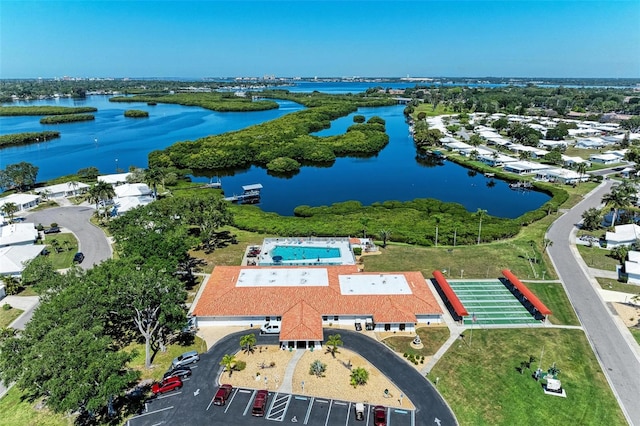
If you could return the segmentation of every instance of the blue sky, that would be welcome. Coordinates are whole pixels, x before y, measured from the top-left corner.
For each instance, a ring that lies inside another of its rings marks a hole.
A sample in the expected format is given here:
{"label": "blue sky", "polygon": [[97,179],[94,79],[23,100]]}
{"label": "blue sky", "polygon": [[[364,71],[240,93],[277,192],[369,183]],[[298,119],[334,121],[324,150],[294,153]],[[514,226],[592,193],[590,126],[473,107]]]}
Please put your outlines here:
{"label": "blue sky", "polygon": [[477,76],[550,77],[640,77],[640,1],[351,1],[77,1],[0,0],[0,78],[101,77],[171,77],[302,76]]}

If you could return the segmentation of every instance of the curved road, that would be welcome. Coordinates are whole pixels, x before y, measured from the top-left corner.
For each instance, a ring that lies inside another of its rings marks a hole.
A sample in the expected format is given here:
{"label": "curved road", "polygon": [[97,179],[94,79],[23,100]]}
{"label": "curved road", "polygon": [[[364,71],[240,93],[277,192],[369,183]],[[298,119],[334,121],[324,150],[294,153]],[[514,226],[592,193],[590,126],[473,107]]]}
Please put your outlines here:
{"label": "curved road", "polygon": [[629,422],[633,425],[640,426],[640,361],[624,337],[594,286],[584,264],[571,245],[571,235],[574,228],[582,219],[582,213],[589,208],[601,206],[602,196],[609,192],[612,182],[607,180],[582,201],[554,222],[546,235],[554,244],[547,249],[550,257],[604,372]]}
{"label": "curved road", "polygon": [[85,269],[91,268],[94,264],[98,264],[112,256],[111,247],[103,231],[99,228],[90,223],[90,219],[95,210],[94,208],[87,206],[69,206],[67,207],[59,207],[47,209],[30,213],[27,216],[27,220],[36,224],[40,223],[46,226],[54,222],[74,233],[79,242],[79,249],[85,256],[85,260],[79,265]]}
{"label": "curved road", "polygon": [[[324,338],[338,331],[344,340],[344,348],[358,352],[396,384],[413,403],[416,409],[416,426],[452,426],[458,424],[452,412],[430,382],[423,377],[417,370],[402,360],[384,345],[360,333],[341,329],[324,329]],[[190,379],[190,389],[198,389],[198,393],[206,396],[213,395],[217,386],[215,378],[222,372],[219,362],[225,354],[233,353],[238,350],[238,340],[240,336],[247,334],[247,331],[241,331],[226,336],[217,342],[205,353],[201,355],[201,359]],[[185,395],[172,401],[172,410],[157,410],[151,418],[142,418],[132,421],[132,425],[145,424],[210,424],[211,420],[202,408],[209,402],[185,393]],[[254,332],[258,345],[269,344],[278,345],[278,335],[264,335]]]}

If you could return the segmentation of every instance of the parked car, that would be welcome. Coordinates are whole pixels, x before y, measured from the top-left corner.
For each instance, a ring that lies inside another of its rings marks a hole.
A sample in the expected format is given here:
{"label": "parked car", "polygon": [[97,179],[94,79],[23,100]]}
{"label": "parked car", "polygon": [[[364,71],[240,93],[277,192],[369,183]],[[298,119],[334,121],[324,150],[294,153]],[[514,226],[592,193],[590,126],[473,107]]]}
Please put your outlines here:
{"label": "parked car", "polygon": [[47,234],[60,233],[61,231],[59,227],[51,227],[49,228],[44,230],[44,234]]}
{"label": "parked car", "polygon": [[280,328],[281,322],[271,321],[266,323],[262,326],[260,330],[260,334],[279,334],[280,332]]}
{"label": "parked car", "polygon": [[78,252],[74,255],[73,262],[76,263],[82,263],[82,262],[84,259],[84,255],[82,252]]}
{"label": "parked car", "polygon": [[175,390],[182,388],[183,383],[180,377],[170,377],[159,382],[157,382],[152,385],[152,391],[154,395],[156,395]]}
{"label": "parked car", "polygon": [[185,366],[178,366],[180,367],[173,368],[166,372],[163,377],[163,380],[168,378],[171,377],[179,377],[183,379],[192,375],[192,371],[189,367]]}
{"label": "parked car", "polygon": [[172,364],[172,368],[175,368],[193,363],[199,361],[199,355],[197,351],[189,351],[173,359]]}
{"label": "parked car", "polygon": [[387,425],[386,418],[386,408],[383,406],[378,405],[374,407],[373,411],[374,415],[374,425],[377,426],[385,426]]}
{"label": "parked car", "polygon": [[219,387],[214,397],[213,402],[214,405],[223,406],[226,404],[226,401],[230,395],[233,389],[232,385],[228,384],[224,384]]}
{"label": "parked car", "polygon": [[268,396],[268,390],[259,390],[256,395],[253,405],[252,411],[252,415],[258,417],[263,417],[265,414],[265,410],[267,402]]}
{"label": "parked car", "polygon": [[365,415],[364,404],[359,402],[355,404],[355,419],[359,421],[363,421],[365,417]]}

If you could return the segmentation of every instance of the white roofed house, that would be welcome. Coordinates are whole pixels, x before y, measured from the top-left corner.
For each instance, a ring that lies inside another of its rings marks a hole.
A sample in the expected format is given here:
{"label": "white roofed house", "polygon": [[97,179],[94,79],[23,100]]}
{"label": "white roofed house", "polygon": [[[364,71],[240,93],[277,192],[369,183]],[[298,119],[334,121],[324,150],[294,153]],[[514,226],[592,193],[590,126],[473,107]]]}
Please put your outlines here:
{"label": "white roofed house", "polygon": [[555,148],[566,149],[568,146],[568,141],[564,140],[546,140],[542,139],[538,141],[538,145],[539,147],[544,149],[551,150]]}
{"label": "white roofed house", "polygon": [[640,252],[636,251],[628,251],[628,259],[625,263],[624,268],[627,275],[627,283],[633,284],[640,285]]}
{"label": "white roofed house", "polygon": [[19,211],[24,211],[32,208],[37,206],[40,201],[40,196],[32,194],[18,193],[20,194],[12,194],[6,197],[0,198],[0,210],[6,203],[14,203],[17,207]]}
{"label": "white roofed house", "polygon": [[480,154],[478,157],[479,160],[488,165],[494,167],[499,167],[503,166],[508,163],[518,162],[518,159],[495,152],[488,155],[486,154]]}
{"label": "white roofed house", "polygon": [[540,170],[545,170],[550,168],[551,166],[543,164],[533,162],[525,161],[516,161],[504,165],[503,170],[511,173],[515,173],[520,175],[527,174],[531,174],[536,172]]}
{"label": "white roofed house", "polygon": [[608,249],[614,248],[620,246],[630,246],[635,243],[640,237],[640,226],[633,224],[626,224],[624,225],[618,225],[614,227],[615,231],[613,232],[606,232],[606,240]]}
{"label": "white roofed house", "polygon": [[578,165],[579,164],[586,163],[586,167],[591,167],[591,162],[580,157],[576,157],[563,155],[561,157],[563,161],[563,165],[569,167],[573,167]]}
{"label": "white roofed house", "polygon": [[602,164],[607,165],[620,163],[623,159],[619,156],[614,154],[606,154],[594,154],[590,155],[589,160],[594,163]]}
{"label": "white roofed house", "polygon": [[69,182],[65,183],[47,186],[36,189],[33,191],[47,198],[58,198],[74,196],[80,195],[88,190],[89,185],[81,182]]}
{"label": "white roofed house", "polygon": [[556,182],[566,184],[574,184],[580,181],[588,181],[590,177],[588,174],[581,174],[575,171],[561,168],[548,168],[550,169],[540,170],[536,172],[536,180],[546,181],[551,182]]}
{"label": "white roofed house", "polygon": [[119,173],[117,174],[113,174],[98,176],[97,180],[101,182],[105,182],[115,186],[127,183],[127,179],[132,173]]}
{"label": "white roofed house", "polygon": [[0,275],[20,276],[25,267],[26,263],[32,260],[42,253],[46,245],[38,245],[32,244],[30,245],[20,245],[0,247]]}
{"label": "white roofed house", "polygon": [[23,245],[30,245],[35,243],[39,234],[33,223],[15,223],[1,226],[0,227],[0,247]]}
{"label": "white roofed house", "polygon": [[126,213],[128,211],[140,206],[144,206],[154,201],[153,192],[145,183],[134,183],[132,184],[124,184],[114,187],[114,190],[116,195],[113,199],[115,207],[112,214],[119,215]]}
{"label": "white roofed house", "polygon": [[588,139],[581,139],[576,142],[575,146],[576,148],[589,149],[600,149],[607,145],[606,144],[602,139],[598,138],[590,138]]}

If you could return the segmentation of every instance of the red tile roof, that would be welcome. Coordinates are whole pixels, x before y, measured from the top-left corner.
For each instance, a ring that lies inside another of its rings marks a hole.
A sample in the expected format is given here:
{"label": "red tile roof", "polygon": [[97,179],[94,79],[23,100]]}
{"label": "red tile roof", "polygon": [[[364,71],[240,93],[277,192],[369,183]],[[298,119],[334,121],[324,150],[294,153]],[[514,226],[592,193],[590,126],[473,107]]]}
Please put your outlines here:
{"label": "red tile roof", "polygon": [[[261,267],[231,266],[217,266],[212,273],[192,313],[200,317],[232,316],[282,316],[281,341],[285,335],[293,340],[321,340],[322,315],[340,315],[373,316],[375,323],[403,323],[416,322],[416,314],[442,314],[441,310],[420,272],[401,272],[385,273],[385,275],[403,275],[413,294],[383,295],[341,295],[339,277],[343,275],[368,275],[364,272],[358,272],[357,264],[319,267],[327,270],[329,286],[285,286],[235,287],[241,270]],[[380,272],[369,275],[381,276]]]}

